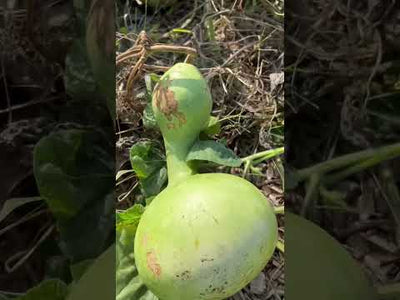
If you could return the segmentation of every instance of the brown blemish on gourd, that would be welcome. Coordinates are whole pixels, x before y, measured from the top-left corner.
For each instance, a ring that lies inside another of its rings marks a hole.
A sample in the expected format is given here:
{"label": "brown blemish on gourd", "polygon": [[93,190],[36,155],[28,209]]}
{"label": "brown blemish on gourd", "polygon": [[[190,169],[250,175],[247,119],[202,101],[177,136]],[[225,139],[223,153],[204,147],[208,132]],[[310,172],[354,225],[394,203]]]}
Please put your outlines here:
{"label": "brown blemish on gourd", "polygon": [[183,271],[179,276],[178,274],[178,278],[180,278],[182,280],[187,280],[191,279],[191,272],[188,270]]}
{"label": "brown blemish on gourd", "polygon": [[152,251],[147,252],[146,257],[147,255],[147,265],[151,272],[158,278],[160,277],[161,273],[161,267],[158,262],[156,256],[156,255],[154,252],[154,250],[150,250]]}
{"label": "brown blemish on gourd", "polygon": [[171,130],[171,129],[175,129],[176,127],[174,123],[168,123],[167,126],[167,128]]}
{"label": "brown blemish on gourd", "polygon": [[[178,111],[178,103],[173,92],[168,88],[171,84],[171,82],[168,78],[158,83],[154,93],[155,104],[161,113],[165,116],[168,121],[172,121],[174,116],[179,122],[179,127],[187,123],[186,118],[184,114]],[[175,129],[176,127],[174,123],[169,123],[167,126],[168,129]]]}

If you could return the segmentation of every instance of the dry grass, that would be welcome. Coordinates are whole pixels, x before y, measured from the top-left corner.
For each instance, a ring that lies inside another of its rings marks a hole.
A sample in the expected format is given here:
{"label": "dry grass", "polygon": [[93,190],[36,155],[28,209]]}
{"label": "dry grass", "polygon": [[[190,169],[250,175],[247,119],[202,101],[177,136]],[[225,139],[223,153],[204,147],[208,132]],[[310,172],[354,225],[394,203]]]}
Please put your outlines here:
{"label": "dry grass", "polygon": [[[245,1],[221,1],[181,1],[172,8],[163,10],[146,9],[135,3],[127,9],[120,8],[119,16],[125,14],[126,19],[120,18],[120,25],[129,27],[128,32],[121,30],[117,35],[120,51],[125,51],[134,44],[140,31],[144,30],[155,43],[171,44],[192,47],[197,50],[198,56],[194,62],[208,81],[213,97],[213,114],[221,120],[222,130],[216,139],[224,143],[241,157],[283,145],[283,19],[279,14],[282,10],[282,1],[273,3],[265,0]],[[126,91],[126,79],[136,60],[130,62],[117,70],[117,108],[119,124],[117,135],[118,170],[130,168],[128,158],[129,146],[141,140],[151,139],[162,142],[160,133],[144,129],[142,119],[146,100],[143,96],[145,89],[144,76],[148,71],[141,72],[135,81],[133,98],[127,100]],[[284,281],[284,262],[282,253],[276,251],[263,273],[252,284],[230,299],[283,299]],[[275,206],[283,205],[283,193],[279,162],[259,163],[260,176],[251,172],[245,176],[258,186]],[[151,66],[154,73],[161,74],[164,69],[184,60],[185,55],[161,53],[152,55],[147,59],[146,64]],[[120,207],[129,206],[140,198],[135,179],[131,178],[119,186],[118,193],[120,197],[130,190],[131,194],[119,203]],[[243,175],[243,169],[233,169],[228,171],[239,175]],[[280,233],[283,238],[283,224],[280,224]]]}

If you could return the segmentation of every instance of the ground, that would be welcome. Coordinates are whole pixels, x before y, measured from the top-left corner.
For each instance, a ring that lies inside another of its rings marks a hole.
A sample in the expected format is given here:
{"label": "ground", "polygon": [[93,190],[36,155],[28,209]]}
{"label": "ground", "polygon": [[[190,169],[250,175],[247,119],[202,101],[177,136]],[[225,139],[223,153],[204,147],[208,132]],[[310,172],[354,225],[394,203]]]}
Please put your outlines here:
{"label": "ground", "polygon": [[[290,2],[285,13],[288,25],[285,29],[285,60],[286,64],[285,97],[285,144],[287,168],[304,168],[337,156],[399,142],[399,75],[398,58],[400,30],[399,26],[400,6],[398,1],[304,1]],[[319,224],[339,240],[361,264],[375,285],[395,283],[400,279],[399,200],[399,159],[384,162],[379,163],[371,167],[337,179],[325,189],[321,184],[318,195],[305,205],[306,193],[311,187],[304,185],[286,193],[286,207],[299,213],[308,210],[308,217]]]}

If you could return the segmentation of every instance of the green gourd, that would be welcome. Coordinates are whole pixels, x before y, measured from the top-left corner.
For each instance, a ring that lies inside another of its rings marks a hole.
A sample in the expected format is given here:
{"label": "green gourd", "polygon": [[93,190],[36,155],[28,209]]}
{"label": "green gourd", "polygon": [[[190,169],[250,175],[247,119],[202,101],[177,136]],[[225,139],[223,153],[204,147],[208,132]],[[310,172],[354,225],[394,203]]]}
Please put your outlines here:
{"label": "green gourd", "polygon": [[186,161],[186,157],[201,132],[209,122],[212,104],[211,95],[206,82],[196,67],[190,64],[178,63],[164,74],[157,85],[153,94],[152,104],[155,117],[163,135],[166,150],[169,185],[149,204],[140,220],[135,237],[135,260],[139,275],[148,288],[162,300],[224,299],[239,291],[259,274],[272,256],[277,240],[277,221],[272,207],[262,193],[251,183],[235,175],[215,173],[197,174],[191,164]]}
{"label": "green gourd", "polygon": [[358,264],[343,247],[343,246],[325,231],[313,223],[303,218],[285,211],[285,276],[286,280],[285,287],[285,299],[290,300],[296,300],[300,299],[315,300],[376,300],[377,298],[375,290],[367,279],[361,268]]}

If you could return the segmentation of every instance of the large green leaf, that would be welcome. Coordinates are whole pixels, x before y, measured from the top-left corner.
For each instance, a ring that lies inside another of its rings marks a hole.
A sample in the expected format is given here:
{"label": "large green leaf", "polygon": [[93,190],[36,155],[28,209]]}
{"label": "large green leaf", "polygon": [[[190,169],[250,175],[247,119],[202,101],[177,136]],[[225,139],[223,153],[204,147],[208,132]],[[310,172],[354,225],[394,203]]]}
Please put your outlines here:
{"label": "large green leaf", "polygon": [[208,140],[204,141],[199,139],[192,147],[186,158],[187,161],[199,160],[206,161],[210,161],[221,165],[233,167],[239,167],[242,163],[241,159],[237,157],[235,153],[220,143],[214,141]]}
{"label": "large green leaf", "polygon": [[102,133],[93,130],[75,129],[69,129],[56,132],[39,141],[34,150],[34,173],[41,197],[45,200],[57,221],[61,237],[60,246],[64,253],[68,255],[74,262],[95,257],[103,251],[112,235],[114,223],[114,187],[115,183],[114,170],[113,146]]}
{"label": "large green leaf", "polygon": [[134,206],[125,211],[117,213],[117,230],[116,249],[117,255],[116,266],[116,293],[117,291],[116,300],[156,300],[159,299],[148,290],[139,277],[135,264],[134,255],[134,242],[136,230],[142,213],[145,211],[142,205],[134,205]]}
{"label": "large green leaf", "polygon": [[51,279],[42,282],[37,286],[31,289],[24,295],[17,298],[17,300],[42,300],[46,299],[57,300],[64,300],[67,294],[68,290],[66,284],[59,280],[55,279]]}

